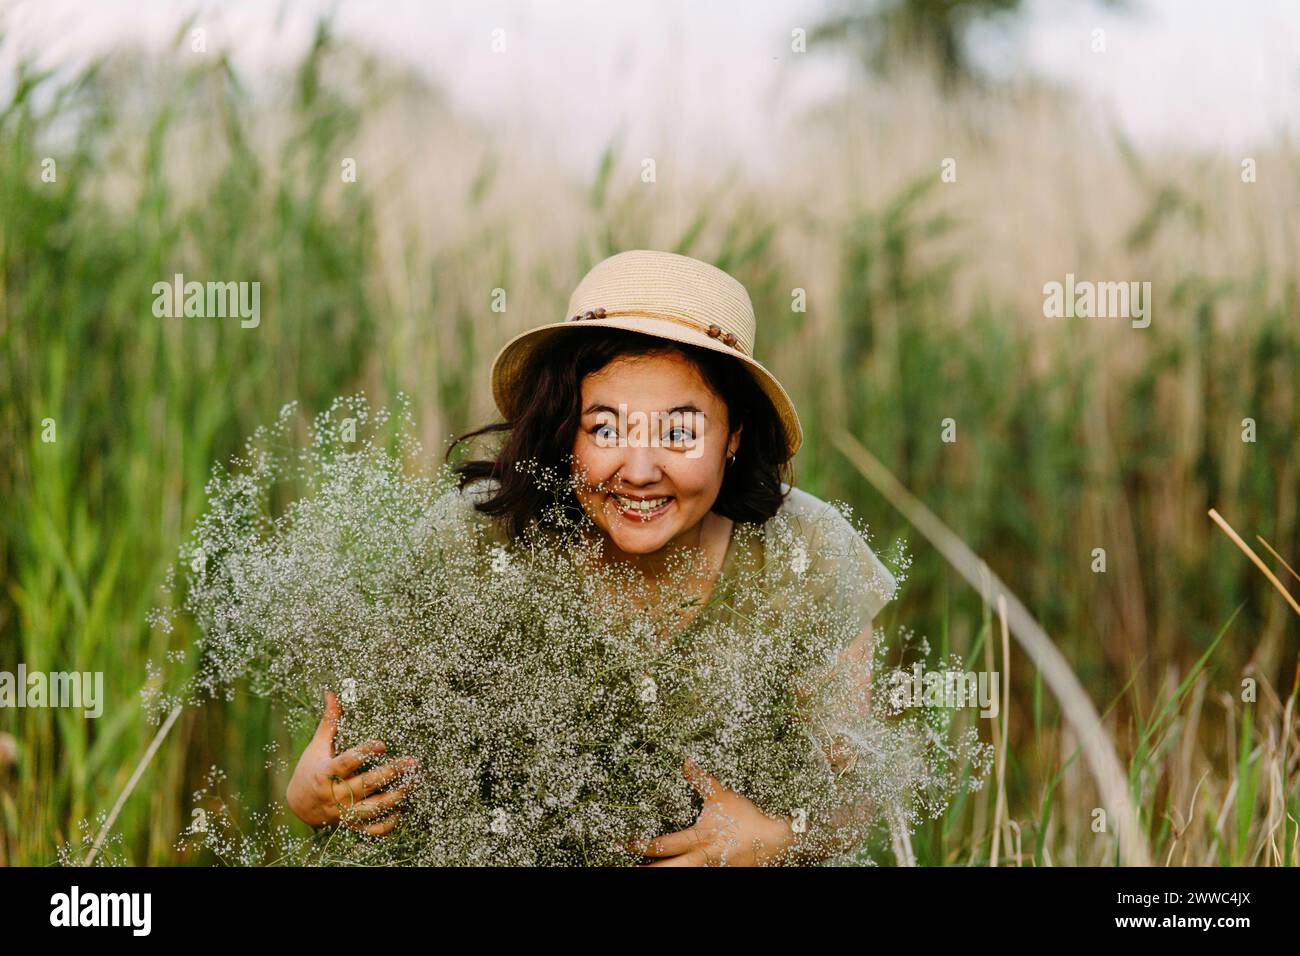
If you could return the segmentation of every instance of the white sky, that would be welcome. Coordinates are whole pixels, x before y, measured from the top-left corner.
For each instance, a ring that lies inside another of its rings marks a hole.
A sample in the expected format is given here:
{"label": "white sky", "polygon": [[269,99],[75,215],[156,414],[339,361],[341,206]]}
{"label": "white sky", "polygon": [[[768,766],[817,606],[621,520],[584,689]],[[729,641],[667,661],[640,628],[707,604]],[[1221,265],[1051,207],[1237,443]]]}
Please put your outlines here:
{"label": "white sky", "polygon": [[[337,32],[412,61],[443,83],[457,108],[499,123],[535,122],[550,127],[567,158],[586,167],[592,161],[593,143],[604,144],[619,130],[634,139],[647,128],[670,128],[684,136],[725,137],[738,148],[758,138],[774,116],[836,91],[847,66],[831,57],[789,55],[790,30],[811,27],[826,8],[824,0],[551,0],[532,2],[493,0],[388,0],[379,4],[345,0],[227,0],[223,2],[168,2],[162,0],[0,0],[8,40],[0,60],[0,71],[7,71],[16,45],[39,52],[48,64],[76,60],[128,38],[169,45],[184,15],[196,12],[212,50],[230,41],[237,64],[252,69],[298,56],[320,11],[338,9]],[[1126,10],[1114,10],[1086,0],[1031,0],[1013,35],[980,37],[979,53],[999,70],[1031,69],[1076,85],[1107,105],[1139,144],[1166,140],[1234,150],[1300,127],[1300,0],[1129,0]],[[1106,30],[1105,54],[1090,52],[1093,28]],[[506,54],[490,52],[493,29],[505,29]]]}

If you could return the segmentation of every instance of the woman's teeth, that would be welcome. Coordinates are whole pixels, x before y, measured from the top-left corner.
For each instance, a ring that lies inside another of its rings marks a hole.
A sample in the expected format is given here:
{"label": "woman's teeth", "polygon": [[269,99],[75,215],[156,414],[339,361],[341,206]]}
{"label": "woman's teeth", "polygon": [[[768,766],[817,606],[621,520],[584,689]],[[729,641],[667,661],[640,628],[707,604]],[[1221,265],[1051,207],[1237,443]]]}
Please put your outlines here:
{"label": "woman's teeth", "polygon": [[648,513],[658,510],[674,499],[671,497],[663,497],[642,501],[613,495],[614,499],[622,509],[642,513]]}

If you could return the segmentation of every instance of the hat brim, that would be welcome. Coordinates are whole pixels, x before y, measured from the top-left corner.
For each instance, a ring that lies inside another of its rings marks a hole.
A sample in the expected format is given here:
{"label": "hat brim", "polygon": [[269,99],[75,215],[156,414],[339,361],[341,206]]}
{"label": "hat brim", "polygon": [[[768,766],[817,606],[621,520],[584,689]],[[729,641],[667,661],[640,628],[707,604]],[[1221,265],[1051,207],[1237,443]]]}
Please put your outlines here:
{"label": "hat brim", "polygon": [[642,316],[620,316],[601,319],[568,320],[535,327],[516,335],[499,350],[491,365],[491,383],[494,400],[498,409],[508,420],[513,417],[516,397],[529,356],[541,342],[556,335],[579,334],[584,328],[597,327],[621,329],[708,349],[738,360],[748,368],[756,381],[771,401],[782,423],[787,445],[787,457],[793,457],[802,443],[802,429],[792,401],[779,381],[758,361],[705,334],[674,322]]}

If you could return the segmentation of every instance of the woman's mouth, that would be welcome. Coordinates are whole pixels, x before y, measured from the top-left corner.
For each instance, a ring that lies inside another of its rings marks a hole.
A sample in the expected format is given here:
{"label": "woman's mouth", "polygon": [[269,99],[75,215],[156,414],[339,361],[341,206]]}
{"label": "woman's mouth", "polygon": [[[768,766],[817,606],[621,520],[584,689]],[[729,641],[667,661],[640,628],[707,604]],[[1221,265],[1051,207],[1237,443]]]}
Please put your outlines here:
{"label": "woman's mouth", "polygon": [[627,520],[644,523],[659,517],[667,511],[675,500],[672,496],[665,496],[643,500],[622,497],[616,494],[611,494],[610,498],[614,501],[618,513]]}

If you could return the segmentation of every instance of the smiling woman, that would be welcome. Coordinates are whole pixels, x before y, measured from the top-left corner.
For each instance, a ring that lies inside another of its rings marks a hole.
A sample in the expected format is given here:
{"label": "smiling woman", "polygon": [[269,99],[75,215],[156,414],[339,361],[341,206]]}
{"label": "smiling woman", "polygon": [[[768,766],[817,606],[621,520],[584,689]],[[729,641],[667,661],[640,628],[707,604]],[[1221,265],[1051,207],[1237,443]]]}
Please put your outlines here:
{"label": "smiling woman", "polygon": [[[867,738],[864,708],[870,704],[870,621],[893,594],[895,581],[844,512],[784,480],[803,435],[792,403],[775,377],[753,358],[755,317],[743,285],[709,264],[673,254],[640,250],[616,255],[592,268],[570,299],[570,321],[535,327],[507,343],[492,366],[493,392],[505,420],[463,435],[446,451],[475,436],[501,432],[505,437],[494,458],[463,461],[452,469],[455,480],[432,509],[448,544],[491,549],[493,571],[524,567],[536,533],[581,531],[560,545],[596,556],[579,574],[597,598],[571,614],[596,616],[598,634],[625,621],[616,612],[621,583],[633,579],[632,633],[618,632],[616,654],[646,645],[650,661],[631,676],[646,683],[643,704],[690,673],[702,683],[700,715],[730,715],[731,726],[690,738],[718,766],[681,768],[703,802],[694,825],[627,847],[658,865],[746,865],[825,859],[846,831],[839,810],[813,797],[814,778],[839,779],[841,743],[829,726]],[[724,765],[736,740],[791,718],[800,729],[740,748],[756,766],[751,782],[786,772],[799,801],[820,806],[811,830],[789,800],[773,816],[708,771],[739,781]],[[319,759],[306,752],[291,784],[295,814],[313,825],[334,820],[331,789],[310,784],[333,766],[324,746]],[[851,712],[844,721],[829,712],[804,725],[798,721],[830,700],[806,695],[805,678],[841,688]],[[596,667],[593,687],[605,691],[607,646],[596,642],[565,667]],[[716,664],[679,666],[657,656],[720,642]],[[342,784],[368,795],[397,770],[376,770],[366,779],[350,766]],[[791,742],[815,762],[796,772],[778,769]],[[858,841],[862,838],[859,800],[845,804]],[[658,782],[638,779],[633,801]],[[366,832],[384,836],[393,824],[380,822]],[[490,643],[490,657],[509,652]]]}
{"label": "smiling woman", "polygon": [[[734,278],[706,263],[670,253],[636,250],[611,257],[592,269],[571,296],[568,321],[527,330],[503,347],[492,367],[493,392],[506,420],[463,435],[449,448],[475,436],[502,431],[506,438],[496,457],[458,464],[461,503],[507,545],[533,523],[544,526],[558,515],[590,519],[583,527],[600,539],[602,560],[635,567],[653,588],[683,552],[704,559],[691,595],[667,595],[684,609],[676,624],[678,634],[745,612],[733,587],[742,568],[759,569],[770,593],[802,588],[827,602],[828,618],[849,624],[839,643],[869,660],[870,622],[895,591],[895,578],[841,511],[783,479],[803,436],[793,404],[775,377],[752,357],[756,320],[747,291]],[[689,845],[671,833],[657,846],[640,849],[668,864],[713,862],[699,847],[711,845],[707,835],[743,823],[735,862],[765,862],[789,847],[788,821],[774,821],[737,794],[725,793],[722,824],[709,829],[702,816]],[[537,470],[566,479],[548,492],[536,478]],[[777,537],[792,561],[769,562]]]}

